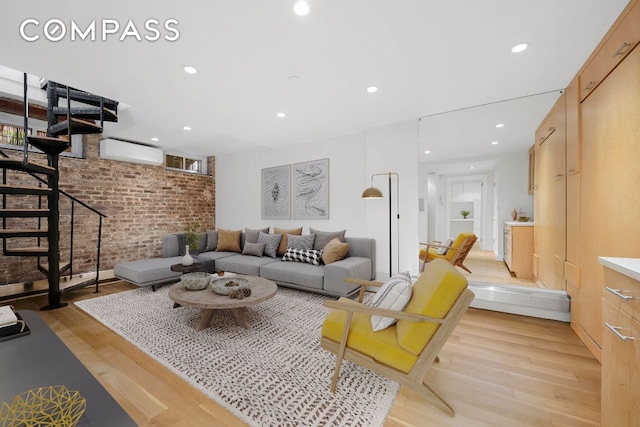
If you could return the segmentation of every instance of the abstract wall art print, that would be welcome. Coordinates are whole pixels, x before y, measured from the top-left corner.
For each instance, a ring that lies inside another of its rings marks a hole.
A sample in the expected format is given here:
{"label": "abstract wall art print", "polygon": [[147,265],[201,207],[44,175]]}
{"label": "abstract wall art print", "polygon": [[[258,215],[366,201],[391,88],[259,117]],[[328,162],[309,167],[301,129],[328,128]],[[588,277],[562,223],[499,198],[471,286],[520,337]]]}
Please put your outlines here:
{"label": "abstract wall art print", "polygon": [[309,219],[329,219],[329,159],[323,159],[306,162],[293,164],[293,217],[300,220]]}
{"label": "abstract wall art print", "polygon": [[280,166],[262,169],[262,219],[291,219],[291,165]]}

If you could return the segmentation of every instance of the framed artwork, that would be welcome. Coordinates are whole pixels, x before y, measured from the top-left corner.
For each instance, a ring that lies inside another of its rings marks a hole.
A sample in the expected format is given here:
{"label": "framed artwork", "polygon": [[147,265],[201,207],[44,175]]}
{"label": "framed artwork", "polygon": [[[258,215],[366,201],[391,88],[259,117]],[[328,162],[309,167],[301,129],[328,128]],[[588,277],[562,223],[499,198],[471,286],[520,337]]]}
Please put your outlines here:
{"label": "framed artwork", "polygon": [[262,169],[262,219],[291,219],[291,165],[274,167]]}
{"label": "framed artwork", "polygon": [[329,159],[322,159],[300,163],[293,164],[293,215],[294,219],[329,219]]}

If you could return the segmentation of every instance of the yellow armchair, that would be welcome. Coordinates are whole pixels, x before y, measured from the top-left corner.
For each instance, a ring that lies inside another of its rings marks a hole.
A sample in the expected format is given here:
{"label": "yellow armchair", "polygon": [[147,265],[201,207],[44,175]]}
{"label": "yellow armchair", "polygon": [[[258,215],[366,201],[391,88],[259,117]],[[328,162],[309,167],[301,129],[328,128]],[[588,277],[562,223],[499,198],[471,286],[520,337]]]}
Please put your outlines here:
{"label": "yellow armchair", "polygon": [[[411,300],[403,311],[375,308],[363,304],[362,300],[367,286],[381,286],[379,282],[347,279],[348,283],[360,284],[361,290],[358,302],[345,298],[335,301],[327,301],[324,305],[332,310],[323,322],[321,344],[324,349],[337,355],[331,390],[335,391],[339,377],[342,360],[346,359],[408,387],[425,397],[434,396],[446,407],[446,412],[453,416],[455,410],[424,381],[425,374],[434,361],[439,361],[436,357],[475,296],[467,287],[467,279],[445,260],[434,260],[421,275],[413,287]],[[371,325],[371,314],[399,319],[395,324],[375,333]]]}
{"label": "yellow armchair", "polygon": [[[472,272],[463,263],[473,246],[477,240],[477,236],[472,233],[460,233],[452,244],[448,246],[435,243],[419,243],[426,246],[419,251],[420,271],[424,270],[424,265],[435,259],[445,259],[453,265],[458,266],[470,273]],[[445,254],[439,254],[437,249],[446,249]]]}

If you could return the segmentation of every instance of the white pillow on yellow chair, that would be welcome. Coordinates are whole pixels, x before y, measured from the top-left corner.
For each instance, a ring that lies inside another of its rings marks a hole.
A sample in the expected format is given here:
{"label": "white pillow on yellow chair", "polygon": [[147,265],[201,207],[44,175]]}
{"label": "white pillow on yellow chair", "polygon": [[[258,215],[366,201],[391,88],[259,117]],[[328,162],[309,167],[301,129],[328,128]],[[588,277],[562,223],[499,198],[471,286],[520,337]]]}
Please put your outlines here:
{"label": "white pillow on yellow chair", "polygon": [[[402,311],[411,299],[412,291],[412,286],[411,277],[408,271],[393,275],[378,291],[371,304],[372,307],[388,309]],[[372,329],[375,331],[380,331],[394,324],[398,320],[394,318],[372,315],[371,320]]]}

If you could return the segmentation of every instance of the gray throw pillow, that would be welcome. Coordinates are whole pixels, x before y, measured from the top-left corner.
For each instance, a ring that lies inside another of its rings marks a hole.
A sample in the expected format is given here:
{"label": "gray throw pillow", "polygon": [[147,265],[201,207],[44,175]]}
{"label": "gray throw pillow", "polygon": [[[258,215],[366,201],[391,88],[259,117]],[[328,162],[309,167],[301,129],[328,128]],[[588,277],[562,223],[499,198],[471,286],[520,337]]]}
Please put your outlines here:
{"label": "gray throw pillow", "polygon": [[296,249],[306,250],[313,249],[315,238],[315,234],[303,235],[300,236],[296,235],[287,234],[287,239],[288,241],[287,246]]}
{"label": "gray throw pillow", "polygon": [[257,243],[263,243],[266,245],[264,249],[264,254],[272,258],[276,258],[277,250],[279,244],[282,237],[282,235],[278,234],[267,234],[261,231],[259,234]]}
{"label": "gray throw pillow", "polygon": [[217,247],[218,241],[218,234],[217,230],[208,230],[206,231],[207,239],[207,244],[205,250],[205,252],[210,251],[215,251]]}
{"label": "gray throw pillow", "polygon": [[321,231],[310,228],[310,234],[315,234],[316,236],[314,244],[313,249],[320,250],[324,249],[324,248],[332,239],[337,237],[341,241],[339,242],[344,242],[344,237],[347,230],[342,230],[333,232]]}
{"label": "gray throw pillow", "polygon": [[263,229],[251,229],[245,228],[245,242],[253,243],[257,243],[260,232],[267,233],[269,232],[269,227],[267,227]]}
{"label": "gray throw pillow", "polygon": [[250,255],[255,256],[262,257],[265,249],[266,245],[265,243],[256,243],[246,242],[243,249],[242,254],[245,255]]}

